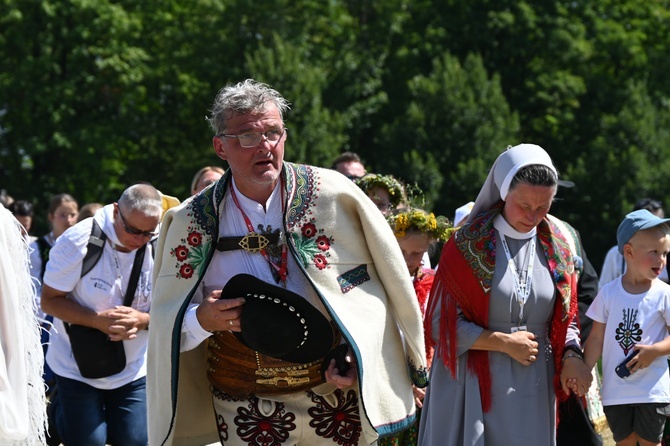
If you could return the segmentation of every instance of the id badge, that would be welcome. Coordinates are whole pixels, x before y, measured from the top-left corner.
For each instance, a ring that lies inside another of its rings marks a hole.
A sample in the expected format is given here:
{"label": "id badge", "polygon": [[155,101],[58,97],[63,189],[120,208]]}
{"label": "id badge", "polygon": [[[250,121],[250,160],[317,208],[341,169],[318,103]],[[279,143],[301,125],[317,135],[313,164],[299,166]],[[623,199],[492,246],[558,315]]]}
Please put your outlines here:
{"label": "id badge", "polygon": [[520,331],[527,331],[527,327],[525,326],[518,326],[516,327],[512,327],[511,329],[511,333],[514,333]]}

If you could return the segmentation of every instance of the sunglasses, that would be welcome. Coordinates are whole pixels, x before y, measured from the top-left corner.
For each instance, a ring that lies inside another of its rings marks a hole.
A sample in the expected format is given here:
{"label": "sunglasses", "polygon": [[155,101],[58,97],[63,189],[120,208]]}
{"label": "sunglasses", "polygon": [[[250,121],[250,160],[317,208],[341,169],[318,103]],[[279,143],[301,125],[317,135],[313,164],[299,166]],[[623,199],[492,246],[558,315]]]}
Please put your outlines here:
{"label": "sunglasses", "polygon": [[151,238],[159,234],[157,233],[159,232],[142,231],[132,227],[128,226],[125,219],[120,210],[120,208],[117,208],[119,214],[121,218],[122,224],[125,230],[128,234],[134,235],[138,235]]}

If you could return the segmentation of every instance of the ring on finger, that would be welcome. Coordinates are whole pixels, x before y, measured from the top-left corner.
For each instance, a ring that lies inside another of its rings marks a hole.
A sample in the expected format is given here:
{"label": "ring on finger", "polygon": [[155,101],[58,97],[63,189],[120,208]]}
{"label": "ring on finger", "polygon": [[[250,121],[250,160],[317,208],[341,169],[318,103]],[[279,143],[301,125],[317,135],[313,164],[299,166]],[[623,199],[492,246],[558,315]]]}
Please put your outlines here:
{"label": "ring on finger", "polygon": [[235,325],[234,324],[233,320],[229,320],[229,325],[231,326]]}

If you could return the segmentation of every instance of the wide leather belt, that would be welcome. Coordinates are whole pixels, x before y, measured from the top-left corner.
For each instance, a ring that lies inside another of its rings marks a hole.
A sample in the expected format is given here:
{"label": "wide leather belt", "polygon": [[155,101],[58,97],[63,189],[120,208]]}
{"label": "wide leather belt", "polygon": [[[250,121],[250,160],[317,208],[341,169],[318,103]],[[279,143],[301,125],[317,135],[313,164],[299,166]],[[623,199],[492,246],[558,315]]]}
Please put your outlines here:
{"label": "wide leather belt", "polygon": [[277,232],[266,234],[251,232],[244,236],[230,237],[221,237],[218,239],[216,249],[219,251],[227,251],[239,249],[243,249],[249,252],[258,252],[270,245],[278,245],[281,233]]}
{"label": "wide leather belt", "polygon": [[[207,375],[211,385],[216,389],[226,393],[234,398],[243,399],[250,395],[265,396],[289,394],[309,389],[323,383],[321,368],[322,359],[304,364],[289,362],[263,355],[243,345],[230,331],[219,331],[210,336],[208,343],[208,366]],[[341,338],[339,331],[335,330],[336,334],[333,347],[339,345]]]}

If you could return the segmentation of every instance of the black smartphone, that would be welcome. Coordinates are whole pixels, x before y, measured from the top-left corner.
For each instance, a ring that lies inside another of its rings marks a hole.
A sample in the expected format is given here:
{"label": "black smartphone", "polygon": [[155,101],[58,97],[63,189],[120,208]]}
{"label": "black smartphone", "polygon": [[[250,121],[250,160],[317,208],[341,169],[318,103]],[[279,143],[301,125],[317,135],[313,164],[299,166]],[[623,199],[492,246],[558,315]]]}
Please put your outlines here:
{"label": "black smartphone", "polygon": [[638,350],[634,350],[631,354],[626,357],[620,364],[616,366],[615,371],[618,376],[622,378],[626,378],[632,374],[626,365],[629,362],[638,354]]}

